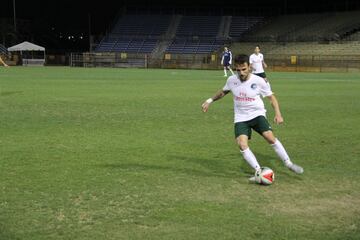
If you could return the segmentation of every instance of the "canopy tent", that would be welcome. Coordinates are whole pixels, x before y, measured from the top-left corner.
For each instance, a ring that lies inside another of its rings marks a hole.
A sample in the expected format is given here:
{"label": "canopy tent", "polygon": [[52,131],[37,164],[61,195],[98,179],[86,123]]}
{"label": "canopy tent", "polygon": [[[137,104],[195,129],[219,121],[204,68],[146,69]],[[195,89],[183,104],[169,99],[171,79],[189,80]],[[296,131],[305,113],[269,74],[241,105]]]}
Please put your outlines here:
{"label": "canopy tent", "polygon": [[25,41],[24,42],[13,46],[8,48],[8,51],[45,51],[45,48],[29,42]]}
{"label": "canopy tent", "polygon": [[[23,65],[44,65],[45,61],[45,48],[29,42],[26,41],[8,48],[8,51],[11,52],[20,52],[21,58],[22,56]],[[43,52],[43,58],[34,58],[34,54],[32,53],[35,51],[39,51]],[[32,52],[31,57],[32,55],[32,58],[28,58],[29,56],[28,54],[24,54],[27,56],[23,58],[23,52]]]}

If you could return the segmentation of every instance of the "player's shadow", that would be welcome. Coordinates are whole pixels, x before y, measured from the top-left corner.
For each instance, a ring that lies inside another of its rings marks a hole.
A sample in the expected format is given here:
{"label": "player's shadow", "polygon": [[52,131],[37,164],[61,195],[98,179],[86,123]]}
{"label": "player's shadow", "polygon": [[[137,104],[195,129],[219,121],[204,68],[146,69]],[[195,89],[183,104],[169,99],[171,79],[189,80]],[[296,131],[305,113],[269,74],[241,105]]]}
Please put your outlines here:
{"label": "player's shadow", "polygon": [[190,155],[168,155],[167,158],[169,161],[182,162],[181,165],[185,164],[193,169],[195,169],[199,172],[202,172],[204,176],[217,176],[226,178],[230,178],[239,177],[240,173],[239,169],[239,165],[236,160],[241,160],[240,156],[235,154],[227,154],[229,155],[214,156],[211,158],[206,158],[194,157]]}
{"label": "player's shadow", "polygon": [[19,94],[23,93],[23,91],[0,91],[0,96],[8,96],[12,95]]}
{"label": "player's shadow", "polygon": [[[169,164],[158,165],[142,163],[108,163],[97,165],[106,168],[121,169],[125,171],[166,171],[176,173],[202,177],[215,177],[230,178],[249,177],[254,175],[254,171],[242,157],[240,154],[233,153],[219,156],[214,155],[212,158],[203,158],[186,155],[169,155],[165,158],[169,161]],[[282,164],[281,160],[276,159],[276,156],[271,156],[259,153],[255,153],[256,156],[261,166],[267,166],[274,170],[277,174],[281,174],[287,178],[294,178],[299,180],[302,178],[291,172]]]}
{"label": "player's shadow", "polygon": [[226,156],[214,156],[210,158],[193,157],[188,155],[167,155],[165,159],[168,161],[160,165],[151,164],[134,162],[133,163],[125,162],[121,162],[100,164],[96,165],[105,168],[121,169],[125,171],[167,171],[194,176],[206,177],[210,177],[237,178],[242,174],[240,170],[240,164],[242,160],[243,162],[241,155],[237,154],[230,154]]}
{"label": "player's shadow", "polygon": [[164,171],[194,176],[207,177],[214,176],[231,178],[232,176],[224,174],[220,172],[213,172],[204,170],[200,170],[195,168],[185,167],[178,167],[174,166],[158,165],[145,164],[137,163],[107,163],[103,164],[98,164],[97,166],[105,168],[117,169],[121,169],[125,171],[130,171],[128,172],[134,171],[138,172],[145,171],[151,171],[164,172]]}
{"label": "player's shadow", "polygon": [[[217,176],[227,178],[237,178],[245,176],[248,177],[254,176],[254,171],[243,158],[240,154],[234,153],[225,155],[215,156],[209,159],[194,157],[187,155],[186,156],[172,155],[168,156],[168,159],[171,160],[179,161],[179,160],[187,162],[189,166],[193,166],[197,169],[196,172],[201,172],[203,176]],[[283,177],[291,179],[302,180],[302,177],[292,172],[283,165],[282,161],[278,159],[276,155],[270,155],[259,153],[254,153],[256,156],[261,166],[268,167],[274,170],[277,174],[281,174]]]}

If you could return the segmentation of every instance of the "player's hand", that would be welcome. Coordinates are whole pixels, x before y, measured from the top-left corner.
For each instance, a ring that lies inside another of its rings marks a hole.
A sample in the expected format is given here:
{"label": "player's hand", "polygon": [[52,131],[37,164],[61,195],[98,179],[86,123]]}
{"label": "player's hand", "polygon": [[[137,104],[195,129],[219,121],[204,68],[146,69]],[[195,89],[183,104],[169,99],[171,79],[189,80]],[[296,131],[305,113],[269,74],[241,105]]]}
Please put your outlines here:
{"label": "player's hand", "polygon": [[207,112],[209,108],[210,105],[211,104],[205,101],[202,105],[202,110],[203,112]]}
{"label": "player's hand", "polygon": [[274,122],[277,124],[282,124],[284,121],[282,116],[280,115],[274,117]]}

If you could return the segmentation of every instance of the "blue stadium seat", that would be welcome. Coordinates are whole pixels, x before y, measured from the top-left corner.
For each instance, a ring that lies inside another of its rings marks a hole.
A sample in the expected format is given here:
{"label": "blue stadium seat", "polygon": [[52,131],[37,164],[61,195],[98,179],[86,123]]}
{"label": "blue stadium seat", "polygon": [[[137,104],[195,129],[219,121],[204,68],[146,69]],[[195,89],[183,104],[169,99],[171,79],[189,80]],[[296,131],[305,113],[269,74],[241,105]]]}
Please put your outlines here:
{"label": "blue stadium seat", "polygon": [[118,20],[111,32],[111,33],[104,37],[100,43],[97,47],[95,51],[100,52],[121,52],[144,53],[151,53],[155,48],[159,37],[167,31],[171,19],[171,15],[126,15]]}

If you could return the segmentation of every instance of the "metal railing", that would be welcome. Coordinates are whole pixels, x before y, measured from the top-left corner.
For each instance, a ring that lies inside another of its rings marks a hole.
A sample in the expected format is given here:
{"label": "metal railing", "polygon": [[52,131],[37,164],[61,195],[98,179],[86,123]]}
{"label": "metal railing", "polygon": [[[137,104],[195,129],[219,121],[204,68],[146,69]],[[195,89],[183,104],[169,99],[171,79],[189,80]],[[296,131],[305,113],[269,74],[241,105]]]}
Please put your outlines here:
{"label": "metal railing", "polygon": [[[221,56],[215,52],[211,54],[166,54],[160,58],[151,58],[151,55],[146,54],[116,53],[72,53],[70,57],[70,66],[77,67],[116,67],[129,68],[133,67],[138,68],[166,68],[199,69],[221,69]],[[307,71],[321,72],[336,71],[356,71],[360,72],[360,55],[298,55],[284,54],[280,55],[274,54],[268,54],[266,57],[269,71],[296,71],[300,72]]]}

